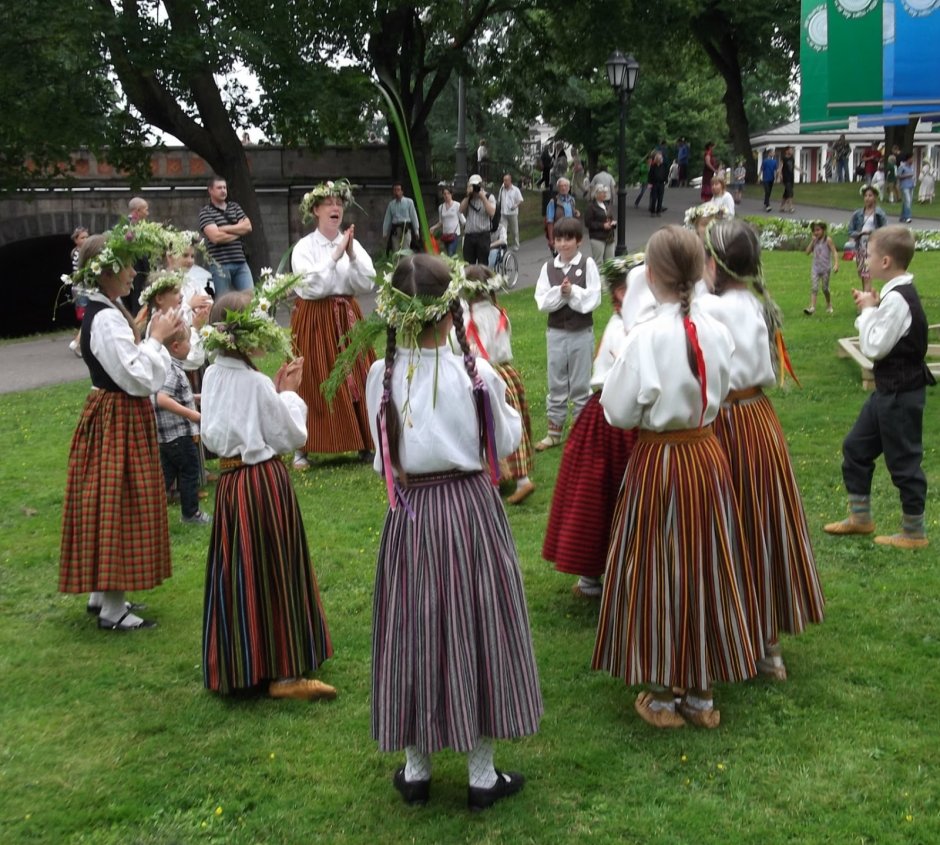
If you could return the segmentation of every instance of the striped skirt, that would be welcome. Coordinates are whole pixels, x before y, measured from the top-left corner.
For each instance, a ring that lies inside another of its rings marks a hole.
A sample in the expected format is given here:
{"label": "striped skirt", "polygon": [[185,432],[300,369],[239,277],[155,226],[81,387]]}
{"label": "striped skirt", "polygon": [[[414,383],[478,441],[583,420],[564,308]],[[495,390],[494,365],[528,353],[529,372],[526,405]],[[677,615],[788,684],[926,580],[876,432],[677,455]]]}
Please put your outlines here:
{"label": "striped skirt", "polygon": [[205,687],[222,693],[250,688],[268,680],[296,677],[315,669],[333,652],[310,559],[299,506],[285,466],[277,457],[255,465],[244,465],[221,473],[216,492],[215,511],[206,570],[203,629],[203,670]]}
{"label": "striped skirt", "polygon": [[726,456],[709,428],[659,434],[642,430],[629,463],[615,514],[592,667],[607,671],[631,685],[646,683],[708,690],[715,681],[739,681],[756,675],[755,660],[763,655],[753,587],[744,555],[745,548]]}
{"label": "striped skirt", "polygon": [[164,481],[160,463],[153,407],[148,397],[134,397],[125,393],[93,389],[87,398],[71,443],[64,500],[60,558],[59,591],[70,593],[143,590],[152,589],[172,574]]}
{"label": "striped skirt", "polygon": [[446,747],[465,752],[473,748],[479,737],[508,738],[536,733],[543,708],[518,557],[499,494],[482,472],[430,483],[413,478],[405,493],[416,516],[413,521],[403,507],[388,512],[379,549],[373,607],[372,686],[372,735],[384,752],[414,746],[428,754]]}
{"label": "striped skirt", "polygon": [[604,574],[611,533],[612,520],[627,463],[636,440],[636,430],[628,431],[610,426],[605,418],[598,391],[593,394],[575,422],[565,445],[557,477],[542,553],[544,559],[554,563],[557,571],[595,578]]}
{"label": "striped skirt", "polygon": [[808,623],[823,621],[824,601],[801,497],[793,471],[784,434],[770,400],[761,391],[747,391],[750,395],[724,404],[715,424],[715,433],[728,458],[746,539],[761,621],[767,643],[776,642],[779,632],[794,634],[802,632]]}
{"label": "striped skirt", "polygon": [[320,393],[320,386],[330,374],[339,351],[341,339],[363,315],[355,298],[338,296],[315,300],[298,299],[291,314],[291,330],[296,354],[304,357],[302,380],[298,393],[308,405],[307,440],[303,451],[318,453],[356,452],[373,449],[365,400],[365,384],[369,369],[376,357],[371,350],[361,356],[344,384],[337,392],[331,406]]}
{"label": "striped skirt", "polygon": [[507,385],[506,398],[507,403],[519,413],[522,421],[522,435],[519,448],[505,458],[506,477],[513,479],[527,478],[533,471],[533,452],[530,415],[523,382],[518,372],[510,363],[496,364],[492,362],[495,369]]}

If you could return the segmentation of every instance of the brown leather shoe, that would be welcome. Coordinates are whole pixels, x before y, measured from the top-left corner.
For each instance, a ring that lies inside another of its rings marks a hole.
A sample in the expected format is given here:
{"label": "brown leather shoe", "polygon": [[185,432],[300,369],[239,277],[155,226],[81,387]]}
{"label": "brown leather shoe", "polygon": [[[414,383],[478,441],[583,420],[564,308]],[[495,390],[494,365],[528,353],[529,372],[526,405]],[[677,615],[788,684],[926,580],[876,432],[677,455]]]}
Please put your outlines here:
{"label": "brown leather shoe", "polygon": [[316,679],[298,678],[294,679],[271,682],[269,686],[269,694],[272,698],[283,699],[281,698],[306,700],[325,699],[334,699],[338,693],[335,688]]}
{"label": "brown leather shoe", "polygon": [[874,522],[870,520],[865,522],[855,520],[850,518],[824,525],[824,532],[835,535],[866,535],[874,532],[875,528]]}
{"label": "brown leather shoe", "polygon": [[679,713],[673,710],[666,709],[654,710],[650,706],[654,698],[653,692],[645,691],[639,694],[635,702],[635,709],[642,719],[652,726],[662,729],[673,729],[685,726],[685,721]]}
{"label": "brown leather shoe", "polygon": [[705,710],[694,707],[689,704],[685,698],[678,703],[677,708],[682,717],[690,723],[698,727],[709,729],[714,729],[718,727],[720,723],[720,711],[714,708]]}
{"label": "brown leather shoe", "polygon": [[874,542],[879,545],[888,546],[904,549],[917,549],[926,548],[929,544],[927,537],[916,537],[901,533],[890,535],[879,535],[874,538]]}
{"label": "brown leather shoe", "polygon": [[779,663],[775,662],[774,657],[764,657],[757,660],[757,673],[760,676],[779,681],[787,681],[787,670],[781,659]]}

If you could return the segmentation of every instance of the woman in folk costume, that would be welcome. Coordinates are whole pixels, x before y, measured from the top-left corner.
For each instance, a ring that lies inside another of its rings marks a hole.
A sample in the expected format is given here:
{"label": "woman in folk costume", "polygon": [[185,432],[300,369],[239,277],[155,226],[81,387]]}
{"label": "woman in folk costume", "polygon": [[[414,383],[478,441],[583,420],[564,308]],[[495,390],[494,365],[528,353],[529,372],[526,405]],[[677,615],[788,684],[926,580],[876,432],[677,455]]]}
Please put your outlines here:
{"label": "woman in folk costume", "polygon": [[375,359],[371,350],[364,350],[329,404],[320,393],[320,386],[330,374],[342,345],[341,340],[363,316],[355,297],[370,292],[374,287],[375,271],[370,256],[355,238],[355,225],[340,231],[345,208],[353,203],[352,187],[346,179],[320,184],[304,196],[300,206],[304,221],[316,221],[316,229],[296,244],[291,255],[291,269],[301,277],[296,289],[298,297],[291,316],[291,329],[295,351],[305,360],[299,394],[308,406],[307,440],[296,449],[293,466],[302,471],[309,467],[307,453],[330,453],[357,452],[362,460],[371,460],[372,446],[364,398],[364,384],[370,366]]}
{"label": "woman in folk costume", "polygon": [[[801,634],[808,623],[823,621],[824,600],[799,489],[795,478],[784,433],[764,389],[775,384],[778,372],[790,367],[780,333],[780,310],[771,299],[764,282],[758,235],[748,223],[733,221],[716,221],[706,230],[706,272],[717,296],[704,298],[703,309],[727,328],[734,340],[735,349],[731,364],[730,390],[715,421],[715,433],[728,456],[745,534],[764,636],[766,657],[758,661],[758,673],[781,681],[788,677],[780,652],[779,633]],[[750,283],[761,298],[760,302],[747,288]]]}
{"label": "woman in folk costume", "polygon": [[209,324],[202,331],[204,347],[216,356],[206,373],[202,388],[201,435],[207,447],[220,456],[220,470],[206,572],[203,630],[203,675],[207,689],[225,694],[266,684],[271,697],[309,699],[336,697],[334,688],[304,675],[317,669],[333,653],[298,503],[281,455],[295,449],[306,440],[307,407],[297,392],[301,380],[302,358],[283,365],[273,381],[257,369],[254,360],[269,353],[290,357],[290,339],[270,315],[272,306],[299,282],[296,275],[275,276],[267,271],[251,296],[247,291],[225,294],[214,304]]}
{"label": "woman in folk costume", "polygon": [[[592,666],[624,680],[629,685],[648,684],[634,704],[639,716],[657,728],[677,728],[688,722],[707,728],[717,727],[721,718],[713,703],[712,685],[717,681],[741,681],[756,675],[756,659],[762,657],[755,598],[745,556],[746,549],[728,461],[710,426],[728,389],[733,342],[726,328],[705,314],[692,291],[704,268],[702,242],[690,231],[669,225],[653,235],[645,253],[648,284],[659,305],[654,316],[633,326],[603,388],[601,401],[610,424],[625,428],[640,427],[638,438],[627,468],[615,515]],[[677,703],[672,690],[677,687],[687,691]]]}
{"label": "woman in folk costume", "polygon": [[642,264],[643,256],[639,255],[610,260],[601,266],[601,274],[607,283],[614,309],[595,354],[591,383],[593,393],[572,429],[564,450],[558,473],[541,557],[555,564],[556,571],[579,576],[571,591],[577,596],[592,599],[600,599],[614,511],[627,463],[636,439],[636,431],[610,426],[599,400],[605,381],[626,339],[625,319],[621,312],[627,288],[627,273]]}
{"label": "woman in folk costume", "polygon": [[152,222],[122,223],[105,235],[90,236],[80,249],[79,268],[70,281],[92,291],[82,322],[80,348],[93,382],[71,444],[65,497],[60,558],[59,591],[90,594],[87,611],[98,614],[98,628],[125,632],[152,627],[157,623],[141,618],[134,611],[142,608],[125,600],[125,591],[152,589],[171,575],[170,547],[165,496],[151,395],[161,389],[171,362],[162,342],[184,326],[178,313],[160,314],[153,319],[149,338],[142,341],[135,323],[119,299],[129,293],[135,276],[134,262],[145,256],[155,260],[165,249],[166,229]]}
{"label": "woman in folk costume", "polygon": [[463,314],[467,340],[473,354],[488,361],[506,384],[506,398],[509,405],[517,411],[522,421],[522,437],[519,447],[501,462],[501,476],[515,482],[515,489],[506,500],[511,504],[519,504],[537,489],[529,477],[533,467],[533,454],[530,418],[523,380],[512,363],[511,325],[505,311],[496,300],[496,293],[505,281],[488,268],[481,265],[470,265],[463,268],[467,283],[462,293],[464,299]]}
{"label": "woman in folk costume", "polygon": [[[497,489],[497,461],[517,448],[522,434],[519,416],[506,402],[506,385],[487,361],[473,357],[466,340],[459,294],[466,281],[459,266],[453,272],[441,258],[420,254],[403,257],[379,290],[375,314],[387,323],[386,356],[371,367],[366,394],[378,452],[373,466],[385,479],[390,501],[378,553],[373,613],[372,734],[383,751],[405,751],[405,763],[394,773],[393,784],[408,804],[424,804],[430,796],[431,754],[448,747],[468,755],[468,807],[479,811],[523,788],[523,775],[497,771],[493,765],[493,740],[535,734],[543,710],[517,551]],[[454,327],[463,355],[453,354],[447,338]]]}

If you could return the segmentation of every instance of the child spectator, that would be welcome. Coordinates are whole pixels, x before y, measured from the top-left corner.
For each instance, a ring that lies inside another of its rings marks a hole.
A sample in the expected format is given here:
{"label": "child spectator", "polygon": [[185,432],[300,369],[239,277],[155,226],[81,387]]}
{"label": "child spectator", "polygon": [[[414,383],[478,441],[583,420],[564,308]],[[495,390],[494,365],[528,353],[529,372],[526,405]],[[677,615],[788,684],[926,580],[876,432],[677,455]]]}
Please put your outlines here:
{"label": "child spectator", "polygon": [[837,273],[839,269],[839,259],[833,240],[827,233],[827,225],[825,221],[818,220],[812,222],[812,239],[805,252],[813,256],[811,275],[811,296],[810,305],[804,309],[804,314],[809,315],[815,314],[818,291],[821,285],[825,298],[827,315],[833,313],[830,291],[830,273]]}
{"label": "child spectator", "polygon": [[269,270],[251,297],[247,291],[227,293],[216,302],[203,333],[207,349],[216,353],[215,362],[208,368],[203,385],[201,431],[206,446],[220,456],[220,476],[216,491],[215,510],[207,561],[203,627],[203,671],[205,688],[224,694],[265,685],[271,698],[312,699],[336,697],[336,690],[322,681],[305,677],[333,654],[309,552],[301,512],[286,468],[279,456],[299,447],[306,439],[307,407],[297,392],[302,376],[303,359],[294,359],[280,368],[274,381],[256,369],[254,359],[269,353],[290,357],[290,336],[274,322],[269,309],[300,281],[298,274],[274,277]]}
{"label": "child spectator", "polygon": [[[495,487],[497,459],[517,448],[521,436],[519,415],[506,403],[504,383],[486,360],[474,358],[467,344],[459,296],[464,279],[452,279],[448,265],[440,258],[421,254],[403,257],[380,288],[375,309],[387,323],[386,355],[371,368],[365,389],[374,439],[380,448],[373,467],[384,476],[390,500],[378,554],[373,606],[372,735],[382,751],[405,751],[405,763],[393,773],[393,784],[407,804],[425,804],[431,791],[431,754],[446,747],[468,754],[468,808],[475,812],[519,791],[525,782],[522,774],[501,772],[493,767],[494,739],[534,734],[543,710],[518,557],[504,510]],[[464,356],[452,355],[447,342],[452,325]]]}
{"label": "child spectator", "polygon": [[742,202],[744,189],[746,180],[746,168],[743,160],[739,160],[733,169],[732,178],[733,199],[736,204]]}
{"label": "child spectator", "polygon": [[907,549],[925,548],[928,544],[925,527],[926,477],[922,469],[923,445],[922,439],[926,386],[936,383],[924,360],[927,347],[927,319],[908,268],[915,251],[914,235],[903,225],[889,225],[874,231],[868,239],[868,264],[873,278],[886,282],[880,293],[854,290],[852,295],[860,312],[855,324],[859,332],[860,351],[874,362],[875,391],[867,399],[855,424],[843,442],[843,477],[849,500],[849,518],[825,525],[827,534],[872,534],[875,528],[871,513],[870,494],[876,458],[883,454],[886,468],[899,491],[902,508],[901,533],[874,537],[877,544]]}
{"label": "child spectator", "polygon": [[[541,557],[554,563],[556,571],[579,576],[571,590],[575,596],[596,600],[600,599],[614,511],[627,463],[636,439],[636,431],[614,427],[607,422],[600,400],[603,385],[626,339],[625,322],[621,310],[627,288],[627,271],[641,266],[642,256],[628,256],[605,263],[601,268],[612,300],[613,313],[606,327],[594,359],[591,386],[594,392],[575,423],[565,445],[558,473]],[[634,282],[639,277],[631,273]]]}
{"label": "child spectator", "polygon": [[727,327],[734,343],[729,390],[713,426],[728,458],[748,549],[745,558],[750,564],[764,638],[765,656],[757,661],[758,673],[780,681],[787,677],[779,640],[779,633],[800,634],[806,626],[823,620],[824,601],[800,492],[790,459],[786,440],[773,406],[763,389],[774,386],[785,361],[781,360],[780,313],[764,282],[759,241],[754,228],[741,221],[717,221],[706,230],[706,273],[716,294],[699,300],[704,311]]}
{"label": "child spectator", "polygon": [[197,443],[200,415],[195,406],[194,396],[182,365],[190,351],[190,330],[185,326],[165,341],[172,361],[163,386],[153,397],[155,409],[160,457],[167,495],[175,483],[179,492],[183,524],[211,524],[211,517],[199,509],[199,486],[201,466]]}
{"label": "child spectator", "polygon": [[[624,429],[640,428],[615,512],[592,666],[631,684],[648,684],[650,688],[639,695],[634,706],[641,718],[657,728],[679,728],[687,722],[706,728],[717,728],[721,716],[713,705],[712,686],[715,681],[737,682],[756,675],[756,657],[763,656],[756,601],[745,560],[747,552],[727,458],[710,428],[728,391],[733,341],[725,327],[705,314],[691,291],[703,273],[703,246],[697,237],[688,230],[668,225],[654,234],[646,247],[646,269],[649,285],[660,305],[653,317],[633,326],[603,388],[601,400],[608,422]],[[677,687],[687,691],[677,704],[672,689]]]}
{"label": "child spectator", "polygon": [[538,452],[561,444],[570,403],[573,422],[590,397],[590,380],[594,341],[592,313],[601,302],[600,279],[597,266],[592,258],[584,256],[580,251],[583,229],[581,222],[573,218],[563,218],[554,224],[554,239],[557,256],[543,265],[536,285],[535,298],[539,310],[548,314],[547,343],[548,375],[547,415],[548,419],[548,434],[534,446]]}
{"label": "child spectator", "polygon": [[[79,268],[79,261],[80,249],[90,234],[85,227],[78,226],[72,233],[73,248],[70,255],[73,275]],[[88,291],[79,284],[72,284],[72,300],[74,304],[76,319],[81,323],[88,300]],[[81,331],[80,327],[73,340],[68,346],[76,357],[81,357],[80,343]]]}

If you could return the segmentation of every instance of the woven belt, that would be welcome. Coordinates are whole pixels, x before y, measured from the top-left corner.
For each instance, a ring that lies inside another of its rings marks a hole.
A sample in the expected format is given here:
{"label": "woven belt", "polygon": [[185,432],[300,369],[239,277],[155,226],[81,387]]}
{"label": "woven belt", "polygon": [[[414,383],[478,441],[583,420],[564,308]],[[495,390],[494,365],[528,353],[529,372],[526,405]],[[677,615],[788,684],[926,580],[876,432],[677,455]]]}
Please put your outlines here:
{"label": "woven belt", "polygon": [[219,462],[219,467],[221,472],[229,471],[241,468],[244,464],[240,457],[220,457]]}
{"label": "woven belt", "polygon": [[424,486],[429,486],[472,477],[480,474],[483,471],[471,471],[452,470],[437,473],[413,474],[408,474],[406,488]]}
{"label": "woven belt", "polygon": [[699,442],[713,436],[712,426],[708,425],[698,428],[659,432],[641,429],[639,430],[638,441],[642,443],[682,443]]}
{"label": "woven belt", "polygon": [[736,390],[729,390],[725,400],[726,402],[733,403],[757,397],[762,394],[762,388],[758,386]]}

